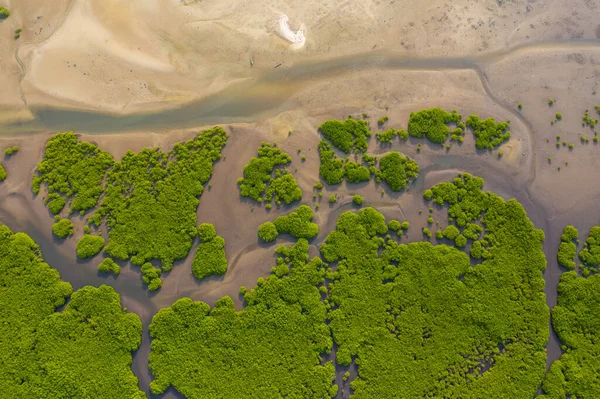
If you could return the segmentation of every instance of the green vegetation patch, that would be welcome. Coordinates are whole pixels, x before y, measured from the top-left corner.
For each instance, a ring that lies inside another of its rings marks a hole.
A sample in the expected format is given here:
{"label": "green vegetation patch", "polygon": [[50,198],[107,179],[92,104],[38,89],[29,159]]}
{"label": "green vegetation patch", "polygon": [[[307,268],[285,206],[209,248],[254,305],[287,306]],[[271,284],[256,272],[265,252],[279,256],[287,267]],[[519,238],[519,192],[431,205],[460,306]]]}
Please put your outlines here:
{"label": "green vegetation patch", "polygon": [[55,194],[53,198],[59,195],[73,200],[70,207],[74,211],[85,211],[96,206],[103,191],[103,181],[107,172],[114,162],[113,157],[108,153],[99,149],[95,144],[80,141],[73,132],[58,134],[49,139],[46,144],[44,159],[38,164],[32,182],[33,193],[38,194],[42,184],[46,184],[49,195]]}
{"label": "green vegetation patch", "polygon": [[55,313],[55,309],[63,305],[72,292],[71,284],[61,281],[58,272],[42,260],[39,246],[26,234],[13,232],[5,226],[0,224],[0,306],[3,310],[0,314],[0,336],[8,339],[0,339],[0,392],[10,393],[10,397],[21,398],[87,398],[85,397],[141,399],[146,396],[138,387],[138,381],[131,369],[132,358],[131,353],[139,348],[142,330],[141,321],[137,315],[124,312],[120,304],[119,295],[109,286],[85,287],[73,294],[69,303],[61,313]]}
{"label": "green vegetation patch", "polygon": [[363,152],[367,151],[367,138],[371,136],[371,134],[366,121],[348,118],[346,121],[330,120],[323,123],[319,128],[319,130],[323,135],[327,139],[336,147],[347,154],[354,149]]}
{"label": "green vegetation patch", "polygon": [[170,307],[162,309],[153,317],[150,327],[151,347],[149,366],[155,379],[149,386],[154,394],[163,393],[171,386],[187,398],[225,397],[230,398],[333,398],[337,393],[337,386],[332,384],[335,374],[331,361],[321,365],[321,353],[329,353],[332,347],[332,340],[325,320],[326,310],[317,287],[324,282],[324,263],[317,257],[308,262],[308,242],[301,238],[293,247],[279,247],[277,253],[281,255],[273,272],[267,279],[260,278],[255,288],[249,291],[241,289],[246,305],[242,310],[236,311],[231,297],[220,298],[213,308],[203,302],[194,302],[188,298],[179,299]]}
{"label": "green vegetation patch", "polygon": [[224,247],[225,245],[225,240],[217,234],[213,224],[204,223],[199,226],[198,231],[198,235],[201,241],[197,248],[195,256],[192,265],[192,272],[197,279],[202,279],[212,274],[219,275],[223,275],[227,270],[228,264]]}
{"label": "green vegetation patch", "polygon": [[4,152],[6,156],[11,156],[15,154],[19,151],[19,147],[15,145],[16,146],[6,148]]}
{"label": "green vegetation patch", "polygon": [[65,238],[74,234],[74,226],[70,219],[63,218],[58,221],[52,225],[52,230],[54,234],[60,238]]}
{"label": "green vegetation patch", "polygon": [[344,174],[348,182],[353,183],[358,183],[368,181],[371,179],[371,174],[370,170],[366,167],[355,162],[351,161],[347,161],[344,163],[343,170]]}
{"label": "green vegetation patch", "polygon": [[600,263],[600,226],[594,226],[591,230],[582,250],[579,254],[579,258],[586,266],[591,267],[597,267]]}
{"label": "green vegetation patch", "polygon": [[65,206],[66,204],[66,200],[59,194],[55,192],[52,192],[54,193],[49,194],[46,199],[45,201],[49,211],[54,215],[56,215],[60,213]]}
{"label": "green vegetation patch", "polygon": [[327,184],[332,185],[338,184],[342,182],[344,178],[345,172],[343,165],[343,160],[338,158],[328,142],[321,140],[318,147],[321,162],[319,172],[320,176]]}
{"label": "green vegetation patch", "polygon": [[49,316],[39,325],[34,345],[40,368],[34,380],[36,394],[28,397],[63,397],[67,393],[74,398],[95,397],[128,398],[141,399],[147,397],[138,387],[138,381],[131,369],[132,357],[131,353],[139,348],[141,342],[142,322],[136,314],[123,312],[119,296],[112,287],[103,285],[98,288],[87,286],[74,293],[64,311]]}
{"label": "green vegetation patch", "polygon": [[99,225],[105,217],[108,228],[108,243],[104,251],[115,259],[130,260],[135,265],[141,265],[154,259],[159,260],[164,270],[170,270],[175,260],[183,259],[188,255],[197,232],[196,227],[196,210],[205,184],[211,177],[213,170],[213,163],[220,159],[222,150],[228,137],[222,128],[216,127],[200,133],[194,138],[184,143],[177,143],[168,154],[157,149],[145,149],[138,153],[128,151],[123,157],[107,174],[106,192],[101,205],[89,222]]}
{"label": "green vegetation patch", "polygon": [[354,398],[395,397],[401,391],[403,397],[492,398],[533,398],[545,373],[548,311],[543,291],[544,283],[542,275],[546,263],[542,247],[544,233],[534,228],[521,205],[515,200],[504,201],[500,196],[482,191],[483,180],[463,174],[453,181],[432,187],[433,197],[448,205],[453,222],[464,217],[464,226],[478,223],[486,229],[480,242],[490,255],[481,263],[471,266],[468,255],[453,247],[423,243],[399,244],[383,237],[388,231],[383,215],[369,207],[357,214],[348,212],[341,215],[334,231],[329,234],[321,248],[321,253],[326,262],[338,262],[326,275],[329,281],[328,316],[337,347],[336,358],[341,365],[348,365],[354,360],[358,366],[358,376],[351,383]]}
{"label": "green vegetation patch", "polygon": [[258,236],[265,242],[270,242],[274,241],[277,237],[278,236],[278,232],[277,228],[274,223],[270,222],[265,222],[259,226],[258,232]]}
{"label": "green vegetation patch", "polygon": [[361,206],[363,204],[364,200],[364,198],[362,196],[358,195],[354,195],[352,199],[352,202],[356,205]]}
{"label": "green vegetation patch", "polygon": [[278,234],[289,234],[297,238],[302,238],[309,239],[315,237],[319,231],[319,227],[316,223],[312,223],[313,215],[312,209],[306,205],[301,205],[297,210],[286,215],[277,217],[274,222],[274,226],[276,227]]}
{"label": "green vegetation patch", "polygon": [[120,266],[111,258],[106,258],[99,264],[98,269],[99,271],[105,273],[112,273],[115,275],[119,275],[120,273]]}
{"label": "green vegetation patch", "polygon": [[545,393],[541,398],[549,399],[578,398],[600,398],[600,382],[598,378],[598,371],[600,364],[600,275],[593,275],[587,278],[577,276],[576,271],[569,271],[562,274],[558,287],[558,302],[552,311],[552,325],[563,345],[564,352],[560,358],[552,364],[544,380],[542,387]]}
{"label": "green vegetation patch", "polygon": [[428,138],[431,142],[440,144],[445,142],[448,136],[451,132],[447,125],[452,123],[459,124],[461,120],[462,116],[455,111],[450,113],[439,108],[433,108],[411,113],[408,125],[408,133],[411,137],[422,138]]}
{"label": "green vegetation patch", "polygon": [[264,201],[270,203],[274,197],[279,204],[282,200],[287,204],[301,199],[302,192],[293,176],[289,174],[286,170],[274,169],[279,166],[288,165],[292,160],[289,155],[273,145],[266,143],[262,143],[258,151],[258,157],[252,158],[248,164],[244,166],[244,177],[238,179],[241,196],[251,198],[260,203]]}
{"label": "green vegetation patch", "polygon": [[7,176],[6,170],[4,168],[2,164],[0,164],[0,182],[6,180]]}
{"label": "green vegetation patch", "polygon": [[565,227],[561,236],[561,242],[559,245],[557,256],[558,263],[562,266],[570,269],[574,269],[576,265],[574,260],[577,254],[577,250],[576,245],[573,241],[577,240],[578,236],[578,231],[574,226],[569,225]]}
{"label": "green vegetation patch", "polygon": [[0,20],[8,18],[10,14],[9,10],[4,7],[0,6]]}
{"label": "green vegetation patch", "polygon": [[150,291],[156,291],[162,287],[162,281],[160,277],[162,274],[162,269],[154,267],[151,263],[147,262],[141,266],[142,278],[143,281],[147,286]]}
{"label": "green vegetation patch", "polygon": [[476,138],[476,147],[480,149],[487,149],[491,150],[498,146],[504,142],[509,140],[511,134],[508,130],[509,126],[509,122],[495,122],[494,118],[488,118],[484,120],[479,119],[479,115],[471,114],[466,121],[466,126],[470,127],[473,131],[473,133]]}
{"label": "green vegetation patch", "polygon": [[76,249],[77,256],[82,259],[90,258],[96,255],[103,249],[105,242],[104,237],[86,234],[78,241]]}
{"label": "green vegetation patch", "polygon": [[405,188],[407,184],[418,176],[419,171],[419,167],[417,163],[409,158],[404,156],[397,152],[391,152],[382,157],[379,162],[379,169],[376,174],[377,181],[385,181],[389,186],[392,191],[400,191]]}
{"label": "green vegetation patch", "polygon": [[399,137],[400,140],[407,140],[409,135],[406,131],[402,129],[398,130],[394,129],[387,129],[386,131],[376,132],[375,137],[376,135],[376,140],[380,142],[380,144],[387,144],[392,143],[394,137]]}

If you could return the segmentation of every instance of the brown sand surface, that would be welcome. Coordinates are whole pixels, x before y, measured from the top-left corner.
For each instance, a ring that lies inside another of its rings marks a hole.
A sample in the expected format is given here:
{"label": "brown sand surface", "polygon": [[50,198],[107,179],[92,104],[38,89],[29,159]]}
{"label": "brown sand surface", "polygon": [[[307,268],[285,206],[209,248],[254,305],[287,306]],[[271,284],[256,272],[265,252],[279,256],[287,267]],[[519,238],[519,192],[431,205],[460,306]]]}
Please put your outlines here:
{"label": "brown sand surface", "polygon": [[[372,138],[368,153],[381,155],[393,149],[413,157],[421,167],[420,177],[404,193],[390,193],[386,186],[373,182],[325,187],[315,219],[322,229],[310,247],[313,255],[342,212],[355,209],[350,198],[357,193],[389,219],[408,220],[412,225],[402,241],[419,241],[428,216],[423,190],[464,170],[486,178],[486,188],[506,198],[518,198],[535,224],[546,232],[545,250],[548,260],[546,292],[549,306],[556,304],[556,288],[561,271],[555,261],[560,231],[569,222],[579,228],[582,242],[600,214],[597,160],[600,146],[592,143],[593,131],[580,125],[586,108],[594,118],[600,69],[599,6],[593,1],[534,2],[530,1],[443,1],[342,2],[221,1],[140,0],[74,1],[10,0],[11,17],[0,24],[0,149],[19,144],[19,154],[0,159],[10,177],[0,185],[0,220],[16,231],[26,231],[41,245],[44,256],[76,289],[88,284],[110,284],[122,295],[124,305],[142,317],[145,333],[142,347],[135,355],[133,369],[146,391],[151,379],[146,365],[149,351],[148,325],[154,312],[185,295],[212,304],[223,295],[230,295],[241,309],[239,286],[252,286],[269,272],[277,245],[290,242],[287,236],[268,246],[258,241],[257,226],[296,207],[275,207],[270,211],[239,197],[236,181],[262,141],[274,141],[294,158],[290,168],[305,193],[301,203],[314,206],[312,185],[318,180],[317,126],[325,120],[368,112],[374,132],[378,117],[389,115],[386,127],[406,128],[410,112],[434,106],[511,121],[512,139],[500,147],[504,154],[476,150],[470,132],[462,145],[453,144],[450,151],[417,139],[382,147]],[[84,218],[73,217],[77,233],[63,242],[51,235],[52,218],[43,203],[44,190],[36,198],[30,190],[31,175],[43,155],[44,143],[56,130],[75,130],[119,158],[127,151],[155,145],[165,150],[211,124],[222,123],[230,135],[223,159],[215,165],[211,188],[203,193],[197,213],[199,223],[211,222],[225,239],[229,268],[224,276],[197,281],[190,272],[194,251],[164,276],[162,290],[150,294],[142,285],[139,269],[126,265],[118,278],[100,276],[96,269],[100,259],[77,261],[74,245],[83,233]],[[294,51],[276,33],[277,13],[285,11],[294,27],[302,21],[308,30],[305,49]],[[549,363],[561,354],[555,336],[548,342]],[[444,214],[436,209],[433,229],[445,227]],[[555,147],[557,134],[575,148]],[[11,38],[16,27],[24,29],[19,40]],[[563,119],[551,125],[555,112],[563,113]],[[330,205],[326,199],[335,192],[339,201]],[[583,134],[590,139],[589,145],[579,142]],[[549,96],[557,101],[549,108]],[[173,391],[163,397],[178,397]]]}
{"label": "brown sand surface", "polygon": [[[520,45],[549,41],[596,38],[600,33],[597,20],[598,4],[588,0],[553,1],[548,4],[529,1],[488,1],[460,0],[449,3],[441,0],[423,1],[339,1],[327,0],[318,2],[269,0],[258,1],[228,0],[219,3],[188,0],[69,0],[12,0],[7,3],[13,15],[0,25],[0,60],[2,73],[11,77],[1,82],[0,103],[22,111],[29,107],[55,106],[125,112],[171,107],[216,93],[237,82],[255,79],[278,64],[289,65],[313,60],[323,61],[377,50],[397,53],[407,57],[470,57],[504,50]],[[304,23],[307,33],[306,46],[299,51],[291,50],[289,44],[277,34],[277,21],[281,12],[289,15],[292,29]],[[23,29],[21,39],[13,41],[11,32],[18,27]],[[24,119],[28,114],[13,114],[11,118]],[[252,69],[249,63],[251,55],[255,62]]]}

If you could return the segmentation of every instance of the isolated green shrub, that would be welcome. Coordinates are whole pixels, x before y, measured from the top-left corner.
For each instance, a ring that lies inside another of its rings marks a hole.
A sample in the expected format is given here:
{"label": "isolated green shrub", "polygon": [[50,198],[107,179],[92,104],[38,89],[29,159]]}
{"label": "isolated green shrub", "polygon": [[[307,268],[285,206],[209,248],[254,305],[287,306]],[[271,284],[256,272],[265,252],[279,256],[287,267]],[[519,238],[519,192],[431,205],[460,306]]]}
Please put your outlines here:
{"label": "isolated green shrub", "polygon": [[401,229],[401,223],[397,220],[392,220],[388,222],[388,229],[397,232]]}
{"label": "isolated green shrub", "polygon": [[52,230],[54,234],[60,238],[65,238],[71,235],[73,235],[74,231],[74,227],[72,222],[68,219],[61,219],[52,225]]}
{"label": "isolated green shrub", "polygon": [[16,146],[6,148],[4,152],[6,156],[11,156],[15,154],[19,151],[19,147],[15,145]]}
{"label": "isolated green shrub", "polygon": [[162,286],[162,281],[160,277],[162,274],[162,270],[159,268],[155,268],[151,263],[147,262],[141,266],[142,278],[143,282],[147,285],[150,291],[154,291],[160,289]]}
{"label": "isolated green shrub", "polygon": [[386,182],[392,191],[402,191],[410,181],[418,176],[419,171],[419,167],[417,163],[409,158],[406,157],[397,152],[391,152],[381,158],[379,162],[379,169],[376,175],[378,178]]}
{"label": "isolated green shrub", "polygon": [[4,19],[8,18],[10,14],[9,10],[4,7],[0,6],[0,19]]}
{"label": "isolated green shrub", "polygon": [[408,125],[408,134],[413,137],[420,138],[428,138],[431,142],[440,144],[445,142],[450,132],[448,124],[453,123],[457,124],[461,121],[462,116],[454,111],[450,113],[438,108],[433,108],[411,113]]}
{"label": "isolated green shrub", "polygon": [[[316,223],[312,223],[313,215],[312,209],[306,205],[301,205],[297,210],[286,215],[277,217],[273,223],[277,234],[289,234],[297,238],[302,238],[309,239],[315,237],[319,231],[319,227]],[[273,233],[267,232],[267,238],[271,237]],[[264,241],[268,242],[273,240],[263,239]],[[268,228],[271,229],[270,225]]]}
{"label": "isolated green shrub", "polygon": [[116,275],[120,275],[120,267],[113,259],[109,258],[106,258],[99,264],[98,269],[99,271],[105,273],[112,273]]}
{"label": "isolated green shrub", "polygon": [[336,156],[334,151],[326,141],[321,140],[318,147],[321,162],[319,172],[320,176],[327,184],[332,185],[338,184],[342,182],[345,174],[345,171],[343,165],[343,161]]}
{"label": "isolated green shrub", "polygon": [[507,130],[509,127],[509,122],[495,122],[494,118],[488,118],[484,120],[480,120],[478,115],[472,114],[466,119],[466,125],[472,129],[476,139],[476,146],[480,149],[489,149],[491,150],[504,142],[509,140],[511,133]]}
{"label": "isolated green shrub", "polygon": [[270,242],[274,241],[277,237],[278,235],[278,231],[274,223],[270,222],[265,222],[259,226],[258,232],[258,236],[265,242]]}
{"label": "isolated green shrub", "polygon": [[355,205],[361,206],[363,204],[364,200],[364,198],[362,196],[358,195],[354,195],[352,200]]}
{"label": "isolated green shrub", "polygon": [[407,221],[403,221],[405,222],[402,222],[401,226],[402,230],[408,230],[409,226],[410,228],[410,223]]}
{"label": "isolated green shrub", "polygon": [[54,215],[56,215],[60,213],[66,204],[66,202],[64,198],[59,194],[55,192],[49,194],[46,200],[47,202],[47,206],[50,212]]}
{"label": "isolated green shrub", "polygon": [[348,153],[354,149],[363,152],[367,150],[367,137],[371,137],[371,133],[365,121],[359,120],[355,120],[350,118],[344,121],[332,120],[324,122],[319,128],[319,130],[327,140],[331,141],[331,144],[346,153]]}
{"label": "isolated green shrub", "polygon": [[329,329],[325,323],[326,309],[317,286],[323,283],[325,272],[323,262],[317,257],[308,262],[308,242],[302,238],[293,247],[279,247],[276,252],[281,255],[269,278],[260,278],[253,290],[239,290],[244,297],[245,306],[237,312],[233,300],[227,296],[217,300],[213,308],[203,302],[195,302],[188,298],[179,299],[170,307],[159,310],[150,323],[151,349],[148,364],[154,378],[150,385],[152,393],[161,394],[171,386],[187,398],[221,397],[226,398],[331,398],[337,395],[337,386],[333,384],[335,369],[331,362],[322,363],[320,354],[331,352],[332,341]]}
{"label": "isolated green shrub", "polygon": [[[198,233],[202,242],[198,245],[192,265],[192,271],[195,277],[200,280],[211,275],[222,275],[226,273],[228,266],[228,264],[224,247],[225,245],[225,241],[221,236],[216,236],[216,232],[213,234],[206,235]],[[201,238],[205,235],[206,239]]]}
{"label": "isolated green shrub", "polygon": [[86,234],[78,241],[76,249],[77,255],[79,258],[84,259],[90,258],[96,255],[103,249],[105,242],[104,238],[100,236],[95,236]]}
{"label": "isolated green shrub", "polygon": [[0,164],[0,182],[4,181],[7,177],[7,174],[2,164]]}

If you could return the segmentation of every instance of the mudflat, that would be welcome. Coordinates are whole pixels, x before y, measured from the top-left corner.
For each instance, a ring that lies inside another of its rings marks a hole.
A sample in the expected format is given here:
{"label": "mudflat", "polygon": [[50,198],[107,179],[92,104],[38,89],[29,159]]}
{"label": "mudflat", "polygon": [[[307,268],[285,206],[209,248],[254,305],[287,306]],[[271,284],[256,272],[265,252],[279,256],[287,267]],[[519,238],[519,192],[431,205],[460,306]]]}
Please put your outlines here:
{"label": "mudflat", "polygon": [[[314,216],[322,231],[310,244],[314,254],[342,212],[352,209],[352,196],[358,194],[389,219],[407,220],[414,226],[401,240],[408,242],[423,239],[419,226],[428,224],[422,190],[465,171],[485,178],[486,189],[521,202],[536,227],[545,231],[544,249],[548,262],[545,291],[549,308],[555,306],[561,272],[555,258],[561,231],[566,224],[576,224],[582,233],[597,225],[600,211],[597,161],[600,145],[581,138],[595,135],[581,121],[586,109],[594,114],[600,73],[599,9],[595,1],[565,1],[542,5],[534,2],[476,1],[400,1],[294,2],[229,0],[215,4],[206,1],[162,0],[54,1],[24,0],[9,2],[11,17],[0,24],[0,149],[19,145],[19,154],[1,161],[9,177],[0,186],[0,220],[14,231],[25,231],[41,245],[45,259],[76,289],[88,285],[111,284],[121,296],[123,305],[140,316],[144,329],[141,349],[135,353],[133,369],[145,391],[152,380],[147,367],[149,348],[148,325],[156,311],[185,296],[213,305],[222,295],[230,295],[241,309],[240,286],[254,286],[258,278],[269,275],[276,245],[265,244],[257,238],[258,225],[290,211],[289,205],[268,210],[240,197],[236,181],[262,141],[275,142],[293,158],[290,167],[304,193],[301,204],[320,205]],[[162,290],[152,294],[143,287],[137,268],[125,267],[118,278],[101,276],[97,270],[98,260],[78,261],[74,249],[83,232],[86,217],[73,217],[75,236],[64,241],[52,236],[53,219],[43,202],[45,191],[33,196],[30,179],[43,155],[46,141],[57,131],[74,131],[119,159],[127,152],[155,146],[165,150],[216,124],[222,125],[230,136],[221,158],[215,165],[210,188],[202,194],[197,212],[198,223],[213,223],[224,240],[229,266],[226,275],[197,281],[191,273],[192,254],[164,275]],[[312,200],[313,185],[319,181],[318,126],[326,120],[366,114],[374,132],[380,117],[389,116],[385,128],[406,129],[411,112],[433,107],[510,121],[511,139],[499,148],[503,154],[477,150],[471,133],[448,149],[416,138],[384,147],[371,138],[367,152],[380,156],[393,149],[411,157],[420,165],[420,176],[406,192],[381,194],[382,185],[374,182],[324,187],[322,199]],[[288,15],[291,29],[306,26],[306,44],[295,50],[276,32],[280,13]],[[560,357],[560,344],[552,334],[548,346],[548,365]],[[14,41],[12,31],[22,28],[21,38]],[[326,201],[332,193],[339,198],[333,205]],[[174,391],[164,397],[178,397]]]}

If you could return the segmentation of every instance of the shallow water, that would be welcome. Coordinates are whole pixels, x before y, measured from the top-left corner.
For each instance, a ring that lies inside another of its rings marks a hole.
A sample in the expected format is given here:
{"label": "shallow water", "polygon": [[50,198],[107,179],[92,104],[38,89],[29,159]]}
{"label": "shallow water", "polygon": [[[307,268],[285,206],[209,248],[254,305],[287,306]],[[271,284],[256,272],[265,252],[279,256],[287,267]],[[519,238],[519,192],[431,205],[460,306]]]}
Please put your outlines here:
{"label": "shallow water", "polygon": [[341,57],[325,61],[314,60],[270,70],[255,80],[233,85],[218,93],[176,108],[152,112],[123,115],[93,111],[52,108],[32,108],[34,120],[0,126],[3,135],[11,135],[44,131],[77,131],[83,133],[102,133],[185,128],[207,125],[240,122],[249,122],[275,115],[293,107],[290,98],[300,89],[312,82],[322,80],[344,72],[371,69],[428,71],[469,69],[477,72],[488,94],[497,102],[487,85],[482,66],[516,53],[547,49],[590,48],[599,48],[598,41],[583,39],[564,40],[521,45],[506,50],[489,53],[474,57],[434,58],[410,57],[405,54],[388,51],[377,51]]}

